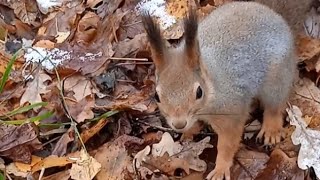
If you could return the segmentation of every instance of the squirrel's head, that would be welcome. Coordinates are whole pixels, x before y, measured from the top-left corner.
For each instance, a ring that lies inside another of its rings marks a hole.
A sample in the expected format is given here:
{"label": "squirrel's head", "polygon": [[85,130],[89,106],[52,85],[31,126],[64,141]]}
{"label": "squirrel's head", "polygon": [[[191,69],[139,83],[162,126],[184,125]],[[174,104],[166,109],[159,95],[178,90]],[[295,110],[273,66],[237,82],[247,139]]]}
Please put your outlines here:
{"label": "squirrel's head", "polygon": [[168,124],[176,131],[182,132],[190,128],[198,119],[198,113],[203,107],[206,102],[208,94],[208,87],[204,78],[206,74],[200,59],[201,58],[197,36],[198,23],[195,11],[191,11],[184,21],[184,40],[178,48],[167,48],[161,35],[159,27],[152,19],[150,15],[146,13],[142,16],[145,28],[151,47],[152,58],[156,68],[156,89],[155,100],[156,100],[160,111],[166,119]]}

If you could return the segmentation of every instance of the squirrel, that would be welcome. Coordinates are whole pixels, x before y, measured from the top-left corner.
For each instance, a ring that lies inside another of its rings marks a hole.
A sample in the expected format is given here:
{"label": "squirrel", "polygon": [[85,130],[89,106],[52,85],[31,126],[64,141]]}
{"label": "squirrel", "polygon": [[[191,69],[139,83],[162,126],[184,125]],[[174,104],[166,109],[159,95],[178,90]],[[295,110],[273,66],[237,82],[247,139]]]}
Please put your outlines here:
{"label": "squirrel", "polygon": [[[296,3],[298,7],[290,6],[284,9],[298,14],[306,9],[311,4],[311,0],[302,0],[309,3],[303,3],[299,0],[256,0],[257,2],[229,2],[222,5],[213,11],[199,23],[195,10],[190,10],[184,21],[184,40],[178,48],[167,48],[159,27],[147,12],[142,13],[142,20],[150,43],[152,58],[155,65],[156,85],[155,99],[161,113],[165,118],[169,126],[178,132],[184,132],[191,128],[197,121],[202,121],[210,125],[218,135],[216,166],[205,178],[215,180],[224,178],[230,180],[230,169],[233,164],[233,159],[239,148],[245,123],[249,116],[253,99],[259,99],[264,109],[262,127],[256,138],[264,140],[264,145],[272,145],[280,142],[282,136],[283,114],[297,71],[296,65],[297,59],[295,48],[295,36],[303,21],[293,21],[280,10],[281,6],[277,7],[277,3],[285,4]],[[298,8],[303,4],[304,8]]]}

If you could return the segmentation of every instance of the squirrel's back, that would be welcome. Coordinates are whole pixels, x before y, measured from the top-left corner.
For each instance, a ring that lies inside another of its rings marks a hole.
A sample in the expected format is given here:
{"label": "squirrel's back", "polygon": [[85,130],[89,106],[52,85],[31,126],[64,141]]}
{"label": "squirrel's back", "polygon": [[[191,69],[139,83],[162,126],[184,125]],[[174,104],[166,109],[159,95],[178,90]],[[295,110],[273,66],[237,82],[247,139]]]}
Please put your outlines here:
{"label": "squirrel's back", "polygon": [[[264,94],[258,91],[262,89],[268,89],[262,84],[267,84],[271,76],[279,76],[279,82],[286,81],[290,83],[294,75],[294,66],[295,62],[294,47],[294,38],[290,29],[286,21],[278,14],[266,6],[253,2],[230,2],[216,9],[206,18],[199,24],[199,41],[201,56],[208,69],[213,79],[217,93],[222,92],[219,96],[223,96],[227,98],[238,94],[245,99],[258,95]],[[284,87],[283,95],[287,95],[287,90],[290,87]],[[228,102],[228,99],[218,99],[222,101]],[[278,93],[273,96],[282,96]],[[278,97],[269,97],[273,99]]]}

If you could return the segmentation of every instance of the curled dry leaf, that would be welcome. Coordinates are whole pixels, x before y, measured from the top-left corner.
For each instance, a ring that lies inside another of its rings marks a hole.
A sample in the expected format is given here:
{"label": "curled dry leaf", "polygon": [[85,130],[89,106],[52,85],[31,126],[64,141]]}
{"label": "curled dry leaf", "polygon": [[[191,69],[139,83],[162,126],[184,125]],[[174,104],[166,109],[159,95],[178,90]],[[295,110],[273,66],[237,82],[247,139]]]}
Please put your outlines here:
{"label": "curled dry leaf", "polygon": [[302,117],[302,113],[300,109],[296,106],[292,106],[291,108],[287,108],[288,118],[289,120],[291,125],[295,126],[295,130],[292,134],[291,137],[293,144],[297,145],[301,145],[300,148],[298,156],[298,167],[304,170],[308,169],[309,167],[313,167],[316,175],[319,179],[320,177],[320,159],[319,161],[320,153],[319,151],[320,147],[320,141],[319,139],[320,135],[320,131],[315,130],[308,128],[307,129],[307,124],[303,118]]}
{"label": "curled dry leaf", "polygon": [[12,159],[13,161],[26,163],[30,163],[31,161],[31,154],[34,150],[38,150],[42,147],[41,142],[37,139],[37,135],[33,127],[30,123],[27,123],[20,126],[16,126],[3,124],[0,124],[0,155]]}
{"label": "curled dry leaf", "polygon": [[127,171],[128,166],[130,169],[132,165],[131,159],[126,148],[126,146],[137,144],[135,145],[141,145],[143,142],[143,140],[135,137],[126,135],[123,135],[119,137],[116,140],[108,142],[102,146],[97,150],[95,155],[94,158],[98,160],[102,166],[102,168],[100,172],[96,175],[97,180],[114,179],[124,179]]}

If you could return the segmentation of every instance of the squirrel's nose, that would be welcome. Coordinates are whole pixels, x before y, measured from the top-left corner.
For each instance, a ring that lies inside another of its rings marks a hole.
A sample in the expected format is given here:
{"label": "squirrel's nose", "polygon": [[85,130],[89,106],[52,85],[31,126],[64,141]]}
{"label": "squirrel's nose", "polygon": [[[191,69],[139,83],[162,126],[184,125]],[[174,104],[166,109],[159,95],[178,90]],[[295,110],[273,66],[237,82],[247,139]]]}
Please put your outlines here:
{"label": "squirrel's nose", "polygon": [[187,121],[175,121],[172,123],[175,128],[179,130],[185,128],[187,124]]}

